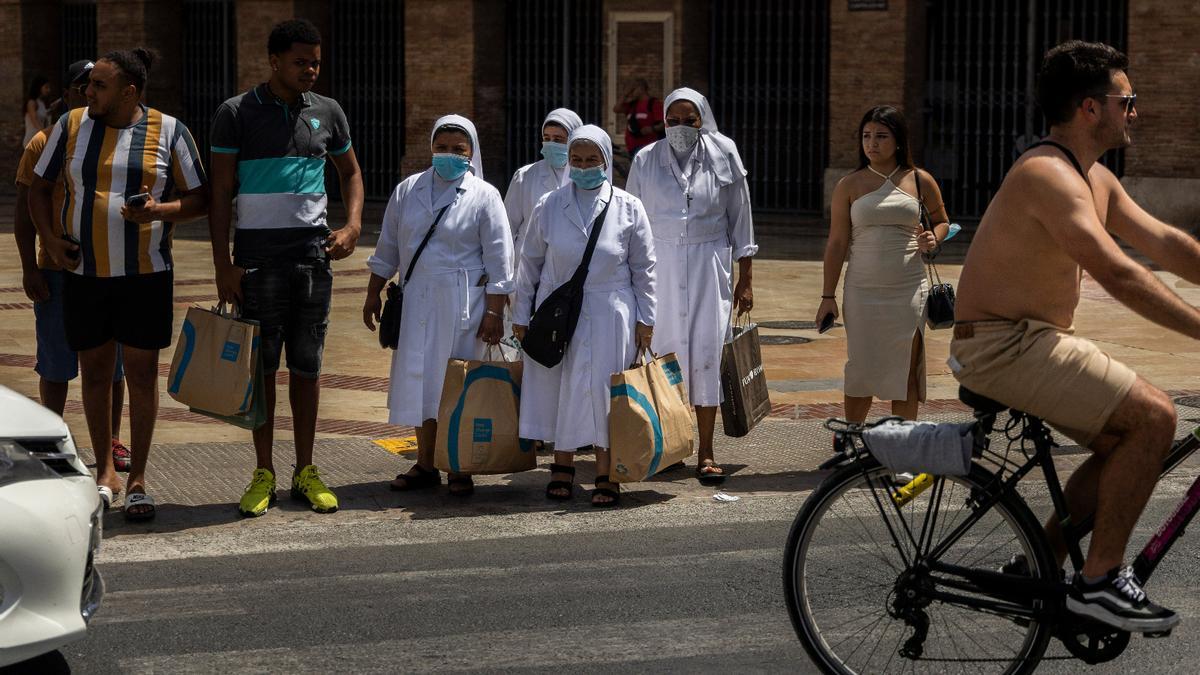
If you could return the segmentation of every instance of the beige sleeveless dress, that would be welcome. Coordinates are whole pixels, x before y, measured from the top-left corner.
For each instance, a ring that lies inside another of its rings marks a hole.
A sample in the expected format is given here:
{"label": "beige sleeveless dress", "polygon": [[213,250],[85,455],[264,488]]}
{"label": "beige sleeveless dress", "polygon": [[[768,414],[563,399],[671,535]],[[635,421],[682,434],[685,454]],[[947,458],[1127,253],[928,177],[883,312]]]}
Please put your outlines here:
{"label": "beige sleeveless dress", "polygon": [[856,397],[873,397],[883,400],[906,400],[914,334],[921,334],[917,367],[917,391],[919,400],[924,402],[926,393],[923,335],[925,308],[928,285],[915,234],[919,221],[919,204],[916,198],[897,187],[889,175],[879,189],[855,199],[850,208],[852,229],[842,306],[848,344],[848,358],[844,372],[844,394]]}

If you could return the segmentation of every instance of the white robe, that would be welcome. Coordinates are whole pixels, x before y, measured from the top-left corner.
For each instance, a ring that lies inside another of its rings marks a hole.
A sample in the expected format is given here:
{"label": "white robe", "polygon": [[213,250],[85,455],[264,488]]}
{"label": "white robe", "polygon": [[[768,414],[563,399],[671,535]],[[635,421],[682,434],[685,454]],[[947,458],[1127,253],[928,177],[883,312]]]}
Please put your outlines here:
{"label": "white robe", "polygon": [[520,235],[534,208],[543,196],[559,188],[563,183],[569,168],[564,167],[556,173],[547,160],[543,159],[519,168],[513,175],[504,199],[505,208],[514,241],[518,242],[516,253],[520,251]]}
{"label": "white robe", "polygon": [[552,192],[535,208],[524,235],[517,277],[514,323],[528,326],[534,306],[572,277],[581,260],[594,219],[600,213],[610,189],[612,202],[589,267],[580,319],[562,362],[550,370],[525,358],[521,401],[520,436],[555,443],[555,450],[568,452],[587,445],[609,448],[608,419],[611,374],[627,369],[636,356],[635,323],[655,325],[655,254],[649,223],[639,199],[606,183],[584,224],[577,205],[575,185],[569,185]]}
{"label": "white robe", "polygon": [[[675,353],[679,361],[693,406],[716,406],[721,403],[720,366],[723,344],[729,339],[732,304],[732,261],[756,254],[748,187],[744,177],[729,183],[720,179],[703,154],[713,146],[700,144],[681,171],[667,141],[661,140],[639,152],[632,163],[625,189],[642,200],[652,226],[658,265],[658,321],[652,347],[657,354]],[[690,187],[690,205],[687,198],[685,185]]]}
{"label": "white robe", "polygon": [[[448,358],[481,359],[485,345],[476,336],[485,308],[485,294],[509,294],[513,289],[512,240],[500,195],[494,187],[468,172],[436,200],[433,196],[433,170],[410,176],[397,185],[387,205],[376,249],[367,264],[374,274],[386,278],[405,274],[413,255],[441,207],[449,205],[417,263],[405,289],[398,347],[392,358],[388,401],[389,423],[418,426],[428,419],[436,419]],[[478,285],[486,274],[486,286]]]}

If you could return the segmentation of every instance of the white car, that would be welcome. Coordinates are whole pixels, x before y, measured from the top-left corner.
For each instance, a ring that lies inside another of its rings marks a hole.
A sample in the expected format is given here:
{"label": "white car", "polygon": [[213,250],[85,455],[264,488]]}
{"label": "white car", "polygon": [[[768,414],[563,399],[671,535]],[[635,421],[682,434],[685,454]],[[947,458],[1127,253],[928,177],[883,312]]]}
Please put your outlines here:
{"label": "white car", "polygon": [[103,509],[93,477],[78,456],[69,429],[59,416],[6,387],[0,386],[0,667],[31,659],[85,637],[88,622],[100,605],[105,586],[93,563],[101,542]]}

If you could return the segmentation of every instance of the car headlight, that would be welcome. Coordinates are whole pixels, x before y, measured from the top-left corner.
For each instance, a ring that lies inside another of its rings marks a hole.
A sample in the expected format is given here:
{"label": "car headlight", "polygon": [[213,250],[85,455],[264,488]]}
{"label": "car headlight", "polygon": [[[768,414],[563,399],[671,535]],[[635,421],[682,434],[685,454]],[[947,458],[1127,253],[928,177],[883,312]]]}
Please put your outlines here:
{"label": "car headlight", "polygon": [[58,478],[58,474],[24,448],[10,440],[0,440],[0,488],[9,484],[26,481]]}

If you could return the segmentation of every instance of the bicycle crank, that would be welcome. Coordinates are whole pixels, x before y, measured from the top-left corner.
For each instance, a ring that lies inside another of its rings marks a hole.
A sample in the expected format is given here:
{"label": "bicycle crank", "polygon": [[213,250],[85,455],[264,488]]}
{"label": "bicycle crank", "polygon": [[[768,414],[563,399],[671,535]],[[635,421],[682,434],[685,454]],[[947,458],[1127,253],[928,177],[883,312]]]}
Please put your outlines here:
{"label": "bicycle crank", "polygon": [[1069,653],[1088,664],[1093,665],[1110,661],[1121,655],[1130,642],[1130,633],[1095,622],[1073,620],[1070,625],[1059,625],[1055,635],[1062,643]]}

